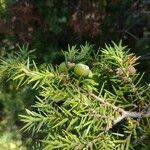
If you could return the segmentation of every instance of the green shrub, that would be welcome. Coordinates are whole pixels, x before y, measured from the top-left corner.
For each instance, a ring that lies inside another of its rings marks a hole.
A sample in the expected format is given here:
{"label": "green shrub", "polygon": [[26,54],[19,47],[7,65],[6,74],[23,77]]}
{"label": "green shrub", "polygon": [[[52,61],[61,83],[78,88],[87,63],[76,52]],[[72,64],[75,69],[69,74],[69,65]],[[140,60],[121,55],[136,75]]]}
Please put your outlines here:
{"label": "green shrub", "polygon": [[[12,82],[17,85],[18,88],[29,85],[34,89],[36,89],[38,94],[37,100],[30,110],[26,108],[26,114],[20,114],[21,119],[24,123],[22,130],[30,132],[38,137],[36,142],[41,142],[39,149],[49,150],[52,149],[61,149],[65,150],[74,149],[109,150],[134,149],[138,148],[143,149],[149,149],[150,145],[149,144],[150,128],[149,124],[150,120],[149,106],[150,90],[149,85],[142,81],[142,75],[139,74],[136,68],[136,64],[138,63],[138,59],[134,54],[130,54],[128,48],[124,46],[123,47],[121,42],[118,44],[106,45],[105,49],[99,50],[95,54],[93,51],[93,46],[88,44],[82,45],[77,50],[76,46],[68,47],[68,51],[64,52],[65,60],[65,70],[59,69],[59,66],[53,66],[50,64],[39,68],[29,55],[26,59],[22,53],[26,53],[23,50],[12,57],[5,59],[1,59],[0,67],[1,79],[5,76]],[[87,71],[88,68],[90,70],[84,74],[78,72],[82,71]],[[68,66],[73,63],[72,67]]]}

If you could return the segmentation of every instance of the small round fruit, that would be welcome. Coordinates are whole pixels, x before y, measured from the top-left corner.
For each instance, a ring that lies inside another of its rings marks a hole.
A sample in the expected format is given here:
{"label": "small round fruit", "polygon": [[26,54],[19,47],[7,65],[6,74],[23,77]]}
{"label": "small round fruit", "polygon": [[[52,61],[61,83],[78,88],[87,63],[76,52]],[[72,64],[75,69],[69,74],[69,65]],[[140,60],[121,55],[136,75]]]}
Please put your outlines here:
{"label": "small round fruit", "polygon": [[135,74],[136,73],[136,69],[132,66],[130,66],[132,65],[128,66],[128,70],[130,74]]}
{"label": "small round fruit", "polygon": [[68,70],[66,64],[66,62],[62,62],[59,66],[59,71],[62,72],[66,72]]}
{"label": "small round fruit", "polygon": [[90,71],[89,67],[87,65],[81,64],[76,64],[74,70],[75,74],[76,74],[80,76],[84,76],[84,77],[89,75]]}

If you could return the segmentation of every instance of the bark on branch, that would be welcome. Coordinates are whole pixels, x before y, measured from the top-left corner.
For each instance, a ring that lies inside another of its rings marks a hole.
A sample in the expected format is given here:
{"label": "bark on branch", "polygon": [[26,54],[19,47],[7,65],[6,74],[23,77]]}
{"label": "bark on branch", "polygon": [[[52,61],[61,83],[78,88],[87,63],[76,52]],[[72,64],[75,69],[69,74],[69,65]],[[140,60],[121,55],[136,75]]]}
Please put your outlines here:
{"label": "bark on branch", "polygon": [[108,129],[106,129],[107,131],[110,130],[115,125],[121,121],[126,118],[137,118],[141,119],[143,117],[150,117],[150,111],[144,112],[146,113],[139,112],[133,111],[135,112],[131,111],[127,111],[123,109],[118,106],[116,106],[108,102],[103,98],[101,98],[92,93],[90,93],[88,94],[96,100],[108,106],[121,113],[121,115],[114,120],[112,125],[106,128]]}

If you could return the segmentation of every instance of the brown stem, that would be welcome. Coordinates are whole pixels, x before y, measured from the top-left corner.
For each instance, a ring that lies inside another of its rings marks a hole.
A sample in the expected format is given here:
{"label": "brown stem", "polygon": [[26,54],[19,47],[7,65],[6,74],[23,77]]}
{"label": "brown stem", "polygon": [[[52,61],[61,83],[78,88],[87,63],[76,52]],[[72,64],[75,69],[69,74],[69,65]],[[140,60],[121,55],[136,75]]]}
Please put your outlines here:
{"label": "brown stem", "polygon": [[126,118],[139,118],[146,117],[150,117],[150,112],[143,113],[139,112],[126,111],[123,109],[119,107],[112,104],[111,104],[104,99],[99,97],[92,93],[89,93],[90,96],[94,98],[98,101],[108,106],[109,106],[115,110],[120,112],[121,114],[122,115],[118,117],[114,120],[112,125],[108,127],[107,128],[106,130],[108,131],[110,129],[115,125],[121,121]]}

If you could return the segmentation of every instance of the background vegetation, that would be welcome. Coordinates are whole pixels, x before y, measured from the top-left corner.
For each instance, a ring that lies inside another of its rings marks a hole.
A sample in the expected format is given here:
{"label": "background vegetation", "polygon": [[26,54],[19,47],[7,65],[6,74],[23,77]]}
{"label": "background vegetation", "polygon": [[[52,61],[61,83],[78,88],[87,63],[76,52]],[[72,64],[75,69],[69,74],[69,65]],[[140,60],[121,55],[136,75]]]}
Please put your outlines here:
{"label": "background vegetation", "polygon": [[[130,53],[133,52],[138,56],[142,56],[137,61],[141,63],[135,67],[140,73],[145,72],[142,82],[149,84],[149,77],[150,69],[149,65],[150,33],[150,11],[149,13],[150,5],[149,0],[102,0],[96,1],[78,0],[74,1],[64,0],[37,0],[39,1],[31,0],[0,0],[0,53],[1,57],[9,60],[9,62],[13,62],[15,67],[17,63],[14,60],[14,53],[20,49],[21,49],[21,57],[17,58],[18,62],[23,63],[27,61],[30,54],[31,59],[35,61],[39,69],[40,70],[44,69],[48,64],[57,65],[66,60],[61,50],[68,51],[68,44],[72,45],[76,45],[76,49],[80,49],[81,44],[85,45],[86,40],[91,44],[94,44],[93,52],[97,53],[98,49],[105,48],[105,43],[109,44],[113,41],[118,44],[121,39],[123,44],[131,48]],[[19,129],[23,127],[23,124],[17,115],[25,113],[25,108],[32,110],[31,105],[34,105],[39,92],[30,85],[22,86],[24,87],[16,88],[18,84],[11,80],[6,82],[12,73],[11,71],[10,74],[1,74],[0,105],[0,146],[4,149],[32,149],[38,149],[33,146],[42,146],[37,144],[44,134],[34,134],[31,139],[31,132],[21,133],[20,135]],[[29,49],[34,50],[34,53],[29,54],[29,50]],[[89,62],[88,58],[81,63]],[[19,44],[21,48],[17,48]],[[109,92],[113,92],[111,88]]]}

